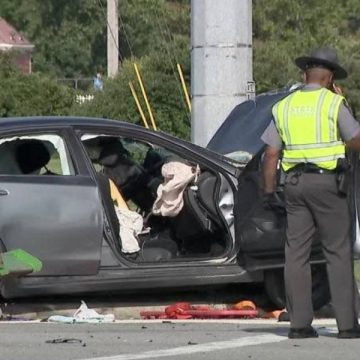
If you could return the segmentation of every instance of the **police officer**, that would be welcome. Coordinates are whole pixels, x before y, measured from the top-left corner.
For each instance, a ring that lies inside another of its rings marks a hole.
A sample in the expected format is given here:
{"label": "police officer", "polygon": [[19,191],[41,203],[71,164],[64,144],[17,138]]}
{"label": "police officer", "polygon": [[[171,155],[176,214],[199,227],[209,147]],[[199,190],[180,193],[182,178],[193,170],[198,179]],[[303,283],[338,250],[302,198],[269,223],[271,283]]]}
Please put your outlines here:
{"label": "police officer", "polygon": [[311,325],[313,318],[311,269],[309,261],[311,249],[311,243],[315,233],[320,237],[324,255],[326,259],[331,296],[338,328],[338,338],[360,338],[360,330],[355,309],[355,303],[352,246],[349,236],[350,218],[346,196],[340,194],[337,184],[339,161],[345,161],[345,145],[354,150],[360,150],[360,127],[349,111],[342,95],[337,93],[334,80],[347,78],[347,72],[339,65],[336,50],[324,47],[313,51],[310,56],[299,57],[295,61],[296,65],[304,71],[305,86],[284,98],[273,107],[273,120],[263,134],[262,139],[267,145],[264,160],[264,188],[265,198],[270,202],[274,200],[276,181],[277,165],[282,150],[282,169],[286,172],[285,191],[287,218],[287,238],[285,248],[285,283],[288,309],[291,325],[288,338],[306,338],[319,337],[316,331]]}

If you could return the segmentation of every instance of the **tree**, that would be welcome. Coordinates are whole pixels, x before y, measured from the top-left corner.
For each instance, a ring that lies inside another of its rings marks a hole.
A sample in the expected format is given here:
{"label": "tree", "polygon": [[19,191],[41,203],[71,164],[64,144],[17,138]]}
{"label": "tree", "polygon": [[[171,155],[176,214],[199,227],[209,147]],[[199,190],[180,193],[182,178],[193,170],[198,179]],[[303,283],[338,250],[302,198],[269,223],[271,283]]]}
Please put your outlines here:
{"label": "tree", "polygon": [[76,106],[73,110],[74,114],[109,118],[129,121],[141,125],[145,125],[143,124],[128,84],[131,81],[134,85],[141,102],[142,108],[146,115],[151,128],[150,118],[137,81],[134,70],[133,63],[137,63],[139,67],[153,112],[157,126],[161,130],[185,138],[189,138],[190,134],[190,116],[183,99],[183,95],[179,87],[178,80],[170,64],[165,68],[162,55],[158,53],[151,55],[137,59],[125,60],[122,65],[121,70],[115,79],[108,79],[104,84],[104,91],[95,93],[92,101]]}
{"label": "tree", "polygon": [[106,22],[99,6],[103,0],[95,1],[71,0],[29,0],[25,1],[19,0],[1,0],[0,5],[0,15],[25,34],[27,38],[35,44],[35,48],[33,60],[33,68],[35,72],[40,72],[63,77],[72,77],[89,76],[95,73],[97,67],[105,67],[106,51]]}
{"label": "tree", "polygon": [[[161,129],[185,137],[189,137],[189,115],[186,109],[175,66],[178,61],[183,67],[187,83],[190,83],[190,0],[120,0],[119,5],[120,57],[122,62],[119,75],[116,79],[106,81],[104,93],[96,94],[94,102],[73,106],[72,113],[120,118],[137,123],[142,123],[128,87],[129,79],[135,80],[131,62],[137,61],[140,65],[149,97]],[[353,107],[360,107],[360,50],[358,43],[360,32],[360,0],[323,0],[319,2],[311,0],[253,0],[253,13],[254,75],[258,93],[290,84],[301,80],[300,72],[293,62],[296,57],[309,53],[312,48],[323,45],[333,46],[337,48],[344,66],[349,70],[350,78],[340,83]],[[99,68],[104,70],[106,63],[106,0],[0,0],[0,15],[24,33],[35,45],[33,68],[35,72],[60,77],[92,77]]]}
{"label": "tree", "polygon": [[350,76],[347,80],[340,82],[345,91],[345,95],[349,98],[352,105],[356,107],[360,106],[360,76],[359,72],[360,66],[360,50],[358,44],[358,39],[360,32],[360,2],[355,0],[324,0],[317,2],[310,0],[297,1],[293,0],[254,0],[254,76],[257,86],[257,92],[262,92],[271,89],[280,87],[301,80],[300,71],[294,64],[294,59],[299,56],[308,54],[313,48],[321,46],[332,46],[336,48],[345,67],[349,70]]}
{"label": "tree", "polygon": [[38,74],[30,75],[21,74],[12,64],[11,59],[11,54],[0,55],[0,117],[42,115],[63,115],[70,114],[71,108],[74,102],[74,98],[73,91],[66,87],[59,85],[57,81],[47,76],[43,76]]}

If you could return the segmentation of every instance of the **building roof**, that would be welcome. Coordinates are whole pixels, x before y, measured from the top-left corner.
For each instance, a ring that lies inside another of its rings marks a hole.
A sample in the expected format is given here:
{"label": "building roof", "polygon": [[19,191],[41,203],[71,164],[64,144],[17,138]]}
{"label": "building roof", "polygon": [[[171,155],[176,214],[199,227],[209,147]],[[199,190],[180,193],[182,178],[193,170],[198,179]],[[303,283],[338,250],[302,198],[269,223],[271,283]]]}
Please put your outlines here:
{"label": "building roof", "polygon": [[34,45],[29,42],[25,37],[14,28],[6,21],[0,17],[0,50],[17,49],[28,49],[30,50],[34,48]]}

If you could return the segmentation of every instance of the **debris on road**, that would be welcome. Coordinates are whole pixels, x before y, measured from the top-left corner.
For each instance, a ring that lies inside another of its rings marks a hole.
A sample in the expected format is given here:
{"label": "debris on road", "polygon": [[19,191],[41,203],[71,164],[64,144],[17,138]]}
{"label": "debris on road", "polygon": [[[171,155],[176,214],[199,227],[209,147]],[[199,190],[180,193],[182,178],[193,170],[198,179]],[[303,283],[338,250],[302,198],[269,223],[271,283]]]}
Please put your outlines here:
{"label": "debris on road", "polygon": [[103,315],[98,313],[93,309],[89,309],[84,301],[81,301],[81,305],[75,312],[72,317],[68,316],[54,315],[49,317],[47,321],[50,322],[64,323],[68,324],[81,323],[110,323],[115,321],[115,317],[114,314],[107,314]]}
{"label": "debris on road", "polygon": [[189,303],[177,303],[166,307],[164,311],[141,311],[140,314],[142,318],[147,319],[200,319],[223,318],[254,318],[258,316],[258,309],[222,309],[220,310],[208,305],[193,305]]}
{"label": "debris on road", "polygon": [[[82,344],[82,340],[81,339],[71,338],[55,338],[57,339],[47,340],[46,339],[45,343],[55,344],[72,343],[77,343]],[[85,345],[86,347],[86,344]]]}
{"label": "debris on road", "polygon": [[255,303],[249,300],[244,300],[232,305],[212,305],[193,305],[187,302],[180,302],[166,307],[161,311],[141,311],[140,316],[144,319],[164,319],[163,323],[167,322],[171,323],[171,319],[185,320],[188,319],[209,319],[240,318],[251,319],[255,318],[274,319],[278,319],[278,321],[288,321],[288,314],[285,309],[281,310],[267,311],[257,307]]}

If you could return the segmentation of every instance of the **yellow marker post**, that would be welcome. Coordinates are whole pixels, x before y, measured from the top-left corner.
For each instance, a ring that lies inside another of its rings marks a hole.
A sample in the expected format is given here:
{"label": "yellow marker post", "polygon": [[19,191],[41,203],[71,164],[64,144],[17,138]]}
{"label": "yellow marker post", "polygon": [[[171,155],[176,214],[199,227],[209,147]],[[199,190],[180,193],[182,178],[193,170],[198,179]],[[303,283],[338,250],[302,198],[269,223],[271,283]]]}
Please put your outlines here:
{"label": "yellow marker post", "polygon": [[143,96],[145,100],[146,105],[149,113],[152,124],[154,130],[157,131],[157,129],[150,105],[147,97],[143,83],[141,78],[140,73],[136,64],[134,62],[134,66],[137,77],[142,91]]}
{"label": "yellow marker post", "polygon": [[185,96],[188,107],[190,112],[191,112],[191,103],[190,99],[186,85],[184,78],[182,69],[180,65],[181,64],[177,64],[177,67],[178,71],[181,81],[181,82]]}
{"label": "yellow marker post", "polygon": [[132,84],[133,83],[129,82],[129,85],[131,92],[136,104],[142,119],[144,123],[144,125],[148,130],[149,128],[149,126],[147,120],[143,111],[137,95],[135,89]]}

